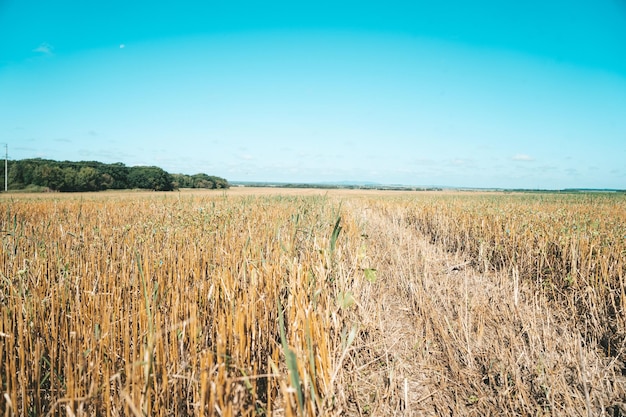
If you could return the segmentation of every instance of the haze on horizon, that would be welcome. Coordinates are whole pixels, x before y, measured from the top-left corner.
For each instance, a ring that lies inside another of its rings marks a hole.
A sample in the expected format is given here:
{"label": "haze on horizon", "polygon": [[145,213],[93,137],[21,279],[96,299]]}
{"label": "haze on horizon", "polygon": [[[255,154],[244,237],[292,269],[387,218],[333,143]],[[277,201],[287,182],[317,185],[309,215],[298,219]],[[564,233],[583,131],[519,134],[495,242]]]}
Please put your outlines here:
{"label": "haze on horizon", "polygon": [[168,171],[190,174],[202,172],[236,181],[305,182],[372,182],[384,184],[494,188],[626,188],[626,3],[622,0],[529,2],[463,1],[256,2],[240,1],[123,2],[116,0],[97,5],[66,0],[47,2],[9,0],[0,3],[0,143],[8,143],[10,159],[36,158],[122,162],[128,165],[157,165]]}

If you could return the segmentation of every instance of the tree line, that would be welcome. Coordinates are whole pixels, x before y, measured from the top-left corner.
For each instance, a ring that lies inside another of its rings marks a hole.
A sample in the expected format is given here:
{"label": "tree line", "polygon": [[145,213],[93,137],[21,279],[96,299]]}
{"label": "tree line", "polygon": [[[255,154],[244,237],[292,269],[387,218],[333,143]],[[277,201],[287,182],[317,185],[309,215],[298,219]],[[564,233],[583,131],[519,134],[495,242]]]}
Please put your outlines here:
{"label": "tree line", "polygon": [[[8,167],[8,190],[33,189],[45,189],[51,191],[73,192],[90,191],[98,191],[110,189],[145,189],[159,191],[169,191],[181,188],[202,188],[211,189],[228,188],[229,184],[226,179],[201,173],[193,175],[179,174],[171,174],[156,166],[127,166],[122,163],[116,163],[108,164],[95,161],[57,161],[37,158],[9,161]],[[2,170],[0,183],[4,185],[4,170]]]}

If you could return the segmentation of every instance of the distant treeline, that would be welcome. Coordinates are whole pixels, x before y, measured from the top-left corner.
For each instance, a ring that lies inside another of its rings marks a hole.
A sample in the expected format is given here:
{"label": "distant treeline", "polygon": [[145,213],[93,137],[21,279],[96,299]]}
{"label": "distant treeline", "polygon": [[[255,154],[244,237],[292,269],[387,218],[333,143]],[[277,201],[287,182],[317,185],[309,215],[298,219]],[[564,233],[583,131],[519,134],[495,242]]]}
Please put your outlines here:
{"label": "distant treeline", "polygon": [[[129,167],[121,163],[106,164],[94,161],[82,161],[78,162],[38,159],[10,160],[8,166],[8,190],[35,189],[46,189],[50,191],[76,192],[83,191],[98,191],[110,189],[146,189],[160,191],[168,191],[180,188],[205,188],[209,189],[228,188],[229,184],[226,179],[201,173],[193,175],[177,174],[171,174],[158,167],[152,166],[137,166]],[[4,169],[0,175],[2,186],[4,183]]]}

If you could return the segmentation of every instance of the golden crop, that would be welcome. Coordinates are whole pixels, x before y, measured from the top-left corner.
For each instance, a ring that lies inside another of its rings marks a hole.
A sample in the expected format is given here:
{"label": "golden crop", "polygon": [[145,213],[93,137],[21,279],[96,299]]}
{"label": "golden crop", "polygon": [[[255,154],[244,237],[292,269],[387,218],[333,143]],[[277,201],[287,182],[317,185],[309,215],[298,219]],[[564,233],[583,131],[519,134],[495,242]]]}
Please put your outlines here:
{"label": "golden crop", "polygon": [[[560,195],[444,194],[242,195],[226,193],[118,193],[29,197],[17,195],[0,200],[1,259],[0,264],[0,411],[5,415],[129,416],[382,414],[408,412],[410,405],[437,413],[446,402],[459,403],[450,410],[483,414],[501,411],[558,413],[569,407],[602,410],[606,402],[623,392],[617,383],[595,394],[582,382],[572,385],[578,394],[551,394],[532,385],[550,377],[527,367],[511,370],[522,361],[513,355],[509,365],[489,353],[482,336],[490,331],[511,341],[519,337],[519,329],[502,330],[506,322],[488,315],[489,305],[471,289],[465,276],[465,310],[444,307],[459,304],[451,288],[461,288],[450,271],[471,268],[488,279],[496,272],[508,278],[515,292],[510,314],[519,316],[524,301],[541,312],[566,311],[590,348],[601,345],[613,368],[621,363],[626,335],[624,277],[626,270],[626,199],[621,195]],[[463,265],[439,272],[432,262],[449,263],[449,258],[433,259],[428,245],[445,250]],[[543,355],[547,342],[535,353],[523,339],[518,344],[530,362]],[[567,340],[576,352],[575,364],[584,361],[578,339]],[[598,366],[598,378],[608,378],[609,365]],[[492,291],[508,291],[508,283],[501,281]],[[551,326],[542,325],[542,337],[549,338]],[[434,291],[451,295],[436,300]]]}
{"label": "golden crop", "polygon": [[597,339],[605,339],[605,348],[611,349],[614,343],[620,343],[626,335],[626,282],[626,200],[623,194],[566,194],[488,195],[450,196],[414,201],[407,206],[406,217],[407,223],[429,237],[432,243],[443,245],[448,251],[461,253],[482,271],[494,269],[507,271],[515,279],[529,280],[570,310],[571,314],[581,317],[591,315],[594,322],[586,332]]}
{"label": "golden crop", "polygon": [[[3,203],[0,309],[0,372],[4,396],[0,403],[8,415],[60,413],[99,415],[181,415],[206,413],[223,415],[271,413],[280,407],[286,415],[302,413],[314,414],[332,407],[332,394],[340,365],[341,331],[345,332],[341,309],[335,300],[349,272],[337,265],[343,261],[341,251],[330,252],[329,238],[339,214],[337,206],[319,198],[178,198],[167,195],[153,198],[27,199]],[[284,317],[282,341],[278,317]],[[300,379],[298,389],[292,390],[294,378]]]}

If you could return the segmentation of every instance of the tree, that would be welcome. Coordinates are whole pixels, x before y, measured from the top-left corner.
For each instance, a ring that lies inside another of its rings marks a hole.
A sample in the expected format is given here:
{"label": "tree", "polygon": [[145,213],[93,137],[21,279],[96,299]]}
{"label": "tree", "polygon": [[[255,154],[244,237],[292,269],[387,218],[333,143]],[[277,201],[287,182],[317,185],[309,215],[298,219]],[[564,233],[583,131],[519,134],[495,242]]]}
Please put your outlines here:
{"label": "tree", "polygon": [[39,174],[39,184],[35,184],[47,187],[53,191],[59,191],[64,184],[64,172],[60,167],[52,165],[44,165],[40,167]]}
{"label": "tree", "polygon": [[178,187],[187,188],[228,188],[228,183],[225,179],[204,174],[197,174],[193,176],[182,174],[170,174],[158,167],[151,166],[127,167],[122,163],[106,164],[95,161],[58,161],[37,158],[24,160],[10,161],[8,176],[10,189],[20,189],[32,186],[46,187],[54,191],[95,191],[107,189],[119,189],[136,188],[168,191]]}
{"label": "tree", "polygon": [[69,167],[65,167],[67,168],[63,168],[64,178],[64,183],[62,187],[61,186],[61,191],[75,191],[77,184],[77,174],[75,170]]}
{"label": "tree", "polygon": [[173,190],[173,180],[172,176],[161,168],[152,166],[148,167],[131,167],[128,177],[129,186],[132,188],[149,189],[157,191],[169,191]]}
{"label": "tree", "polygon": [[76,185],[76,191],[95,191],[100,189],[99,181],[100,177],[99,173],[95,168],[84,166],[78,171]]}

